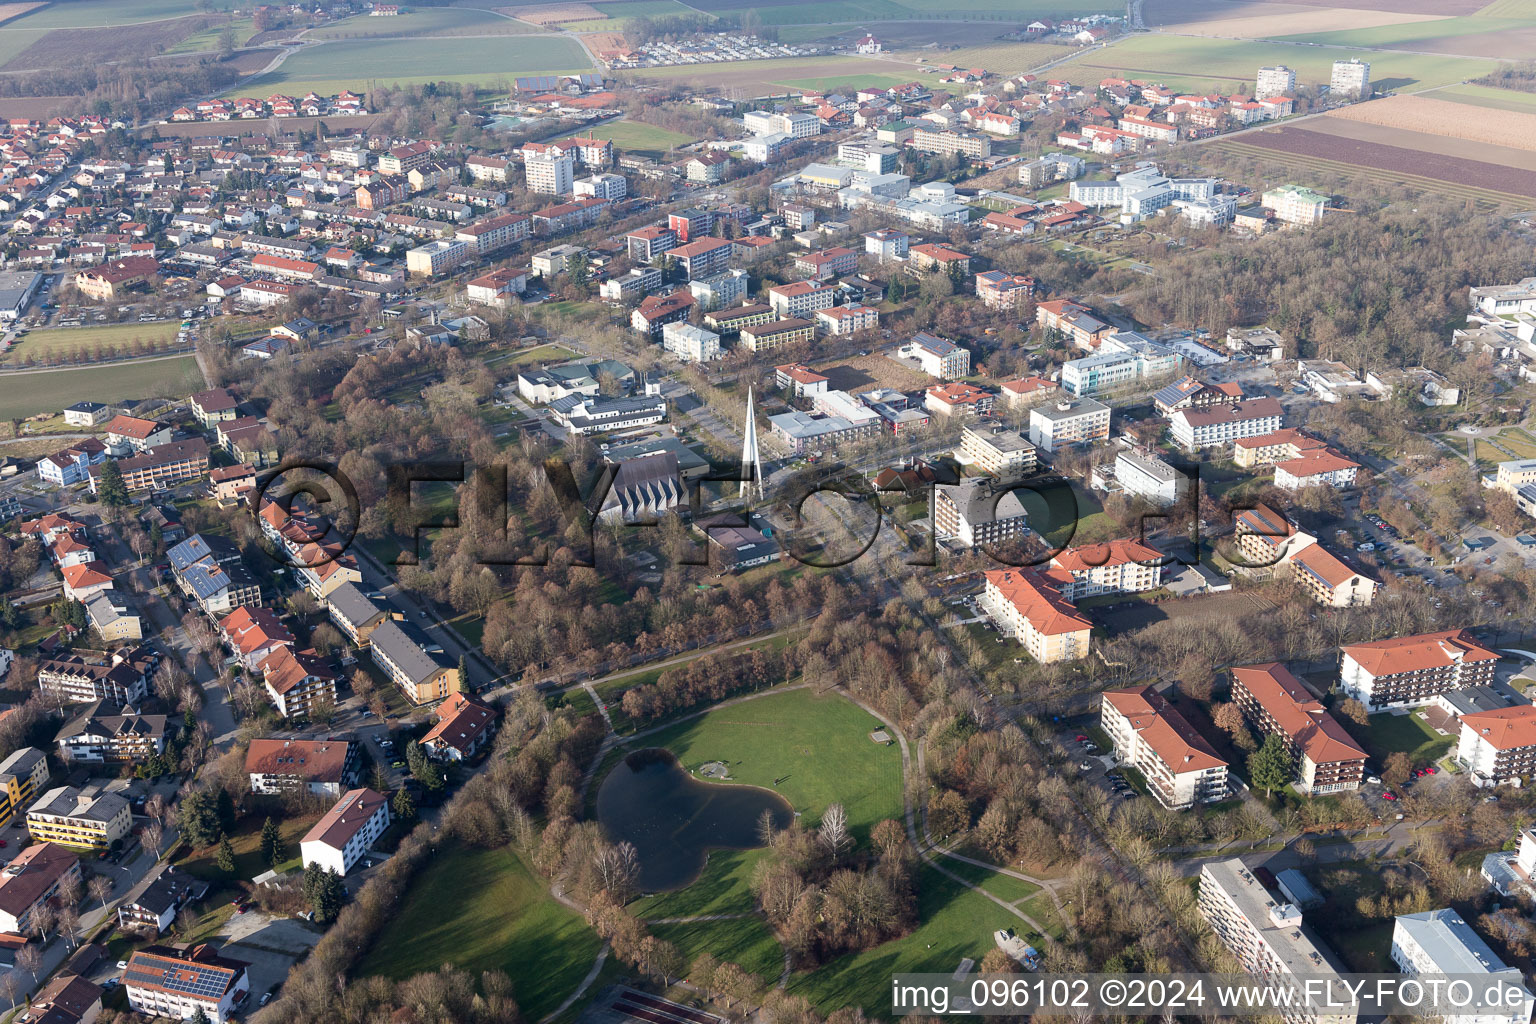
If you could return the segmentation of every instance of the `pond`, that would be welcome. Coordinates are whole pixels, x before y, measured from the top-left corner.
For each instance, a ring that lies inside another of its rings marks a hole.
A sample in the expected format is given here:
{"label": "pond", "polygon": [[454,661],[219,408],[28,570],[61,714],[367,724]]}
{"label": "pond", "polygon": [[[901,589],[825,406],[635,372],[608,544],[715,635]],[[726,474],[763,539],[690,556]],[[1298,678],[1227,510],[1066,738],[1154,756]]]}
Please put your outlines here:
{"label": "pond", "polygon": [[710,849],[743,849],[759,847],[758,820],[764,811],[771,812],[776,829],[789,826],[794,815],[788,802],[772,792],[751,786],[703,783],[689,776],[671,752],[657,748],[634,752],[610,772],[597,792],[597,818],[612,842],[628,841],[635,847],[640,867],[638,886],[642,891],[651,892],[684,888],[699,877]]}

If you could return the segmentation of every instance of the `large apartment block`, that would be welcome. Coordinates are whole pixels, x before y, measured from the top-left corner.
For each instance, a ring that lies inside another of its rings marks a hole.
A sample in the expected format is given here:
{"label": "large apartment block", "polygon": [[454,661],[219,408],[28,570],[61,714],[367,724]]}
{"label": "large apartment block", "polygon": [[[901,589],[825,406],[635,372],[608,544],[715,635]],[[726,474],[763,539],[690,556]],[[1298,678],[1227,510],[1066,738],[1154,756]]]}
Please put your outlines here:
{"label": "large apartment block", "polygon": [[958,453],[963,461],[1003,480],[1013,480],[1032,472],[1036,467],[1038,459],[1035,445],[1019,432],[998,425],[985,430],[969,426],[962,428],[962,438]]}
{"label": "large apartment block", "polygon": [[375,662],[414,704],[420,705],[442,698],[460,689],[459,669],[449,663],[441,646],[433,641],[422,631],[407,621],[390,618],[383,621],[372,631],[370,648]]}
{"label": "large apartment block", "polygon": [[1107,439],[1109,435],[1111,408],[1088,397],[1040,405],[1030,410],[1029,425],[1029,438],[1032,443],[1049,453],[1064,447]]}
{"label": "large apartment block", "polygon": [[1174,441],[1187,450],[1193,451],[1201,448],[1233,443],[1240,439],[1271,433],[1280,430],[1283,410],[1278,400],[1270,396],[1205,408],[1180,410],[1170,418],[1170,431]]}
{"label": "large apartment block", "polygon": [[85,849],[104,850],[128,835],[131,823],[131,813],[128,801],[117,794],[59,786],[43,795],[27,812],[26,825],[28,832],[34,840]]}
{"label": "large apartment block", "polygon": [[1454,909],[1445,908],[1395,917],[1390,956],[1403,974],[1411,976],[1427,975],[1486,976],[1506,990],[1519,989],[1524,999],[1513,1003],[1506,997],[1502,1006],[1470,1008],[1468,1013],[1443,1015],[1440,1019],[1444,1024],[1529,1024],[1536,1002],[1525,987],[1520,970],[1506,965]]}
{"label": "large apartment block", "polygon": [[1523,704],[1509,707],[1464,713],[1460,717],[1460,733],[1455,758],[1470,770],[1472,782],[1479,787],[1491,787],[1506,783],[1518,784],[1536,772],[1536,706]]}
{"label": "large apartment block", "polygon": [[1163,553],[1133,539],[1127,538],[1062,550],[1050,560],[1049,574],[1066,600],[1075,601],[1089,597],[1111,594],[1144,592],[1156,589],[1161,583]]}
{"label": "large apartment block", "polygon": [[1371,711],[1427,704],[1443,692],[1491,684],[1499,655],[1477,642],[1466,630],[1454,630],[1347,645],[1341,648],[1340,686],[1347,694],[1363,703]]}
{"label": "large apartment block", "polygon": [[[1248,973],[1262,977],[1299,976],[1309,979],[1331,979],[1336,988],[1343,983],[1338,976],[1344,969],[1331,950],[1321,943],[1304,923],[1301,910],[1279,893],[1268,890],[1239,858],[1203,864],[1199,878],[1198,909],[1207,923]],[[1327,1014],[1296,1008],[1280,1015],[1291,1024],[1354,1024],[1357,1015],[1349,1011]]]}
{"label": "large apartment block", "polygon": [[986,587],[979,604],[1004,635],[1016,638],[1038,663],[1047,664],[1084,658],[1088,655],[1092,623],[1077,612],[1073,605],[1063,597],[1052,581],[1031,570],[1006,569],[986,572]]}
{"label": "large apartment block", "polygon": [[1224,800],[1228,793],[1227,764],[1180,714],[1149,685],[1104,692],[1100,722],[1113,743],[1118,759],[1139,769],[1156,799],[1170,810],[1184,810],[1196,804]]}
{"label": "large apartment block", "polygon": [[1305,796],[1355,790],[1363,779],[1366,754],[1343,728],[1284,666],[1275,662],[1231,669],[1232,696],[1250,724],[1262,735],[1280,734],[1298,764],[1294,787]]}

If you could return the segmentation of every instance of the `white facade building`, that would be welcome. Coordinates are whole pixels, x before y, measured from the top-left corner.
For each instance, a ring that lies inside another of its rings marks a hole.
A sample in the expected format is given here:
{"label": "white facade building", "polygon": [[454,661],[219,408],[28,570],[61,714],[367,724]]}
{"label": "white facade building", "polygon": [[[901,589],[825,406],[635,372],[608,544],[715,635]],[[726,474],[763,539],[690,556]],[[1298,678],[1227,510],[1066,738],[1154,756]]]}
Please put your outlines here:
{"label": "white facade building", "polygon": [[1517,988],[1524,997],[1516,1006],[1507,998],[1502,1006],[1471,1009],[1465,1014],[1448,1014],[1438,1018],[1446,1024],[1529,1024],[1536,1001],[1525,989],[1521,972],[1504,964],[1481,937],[1453,910],[1449,908],[1398,916],[1395,921],[1390,956],[1405,975],[1487,975],[1489,982],[1498,981],[1507,992]]}
{"label": "white facade building", "polygon": [[300,843],[302,861],[305,869],[314,864],[342,875],[346,874],[383,834],[390,822],[388,798],[372,789],[360,788],[349,791],[313,826]]}
{"label": "white facade building", "polygon": [[662,343],[664,350],[676,356],[683,362],[701,362],[719,358],[721,354],[719,335],[682,321],[664,325],[662,332]]}

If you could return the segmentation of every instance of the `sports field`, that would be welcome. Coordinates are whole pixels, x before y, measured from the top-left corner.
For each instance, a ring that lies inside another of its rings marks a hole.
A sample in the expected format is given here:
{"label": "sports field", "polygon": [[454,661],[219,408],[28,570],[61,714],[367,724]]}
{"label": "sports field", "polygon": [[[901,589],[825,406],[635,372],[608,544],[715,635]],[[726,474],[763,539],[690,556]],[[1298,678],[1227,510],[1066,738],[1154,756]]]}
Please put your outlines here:
{"label": "sports field", "polygon": [[557,36],[513,36],[501,38],[466,38],[449,44],[431,39],[344,40],[307,47],[292,55],[273,73],[243,81],[225,95],[250,95],[278,90],[299,94],[312,90],[322,95],[332,95],[344,88],[361,89],[372,83],[416,84],[441,81],[490,86],[511,82],[514,76],[588,70],[592,66],[576,40]]}
{"label": "sports field", "polygon": [[816,696],[808,688],[775,693],[716,710],[645,738],[646,745],[670,748],[687,769],[716,759],[728,763],[733,781],[772,789],[789,801],[807,824],[814,824],[828,805],[837,801],[846,808],[850,828],[862,843],[873,825],[884,818],[901,818],[903,808],[900,753],[897,747],[875,744],[867,736],[879,723],[851,702],[837,695]]}
{"label": "sports field", "polygon": [[504,848],[484,849],[458,845],[441,849],[414,880],[401,908],[361,962],[359,975],[381,975],[398,980],[450,963],[475,975],[498,968],[517,980],[516,998],[525,1020],[538,1021],[557,1007],[579,985],[593,964],[602,943],[576,912],[555,901],[545,886],[516,856]]}
{"label": "sports field", "polygon": [[[612,140],[615,149],[637,153],[663,155],[671,149],[699,141],[695,138],[684,134],[641,122],[624,120],[612,122],[595,127],[590,132],[591,137]],[[589,135],[585,129],[579,129],[568,134]]]}
{"label": "sports field", "polygon": [[1447,85],[1483,75],[1496,67],[1495,61],[1444,55],[1352,50],[1335,47],[1301,48],[1295,45],[1238,40],[1137,34],[1106,48],[1093,50],[1052,70],[1051,74],[1077,84],[1094,85],[1112,73],[1161,81],[1173,87],[1231,92],[1238,81],[1251,84],[1257,67],[1284,63],[1296,70],[1299,83],[1325,83],[1330,79],[1333,61],[1358,56],[1372,64],[1372,81],[1379,89],[1420,88]]}
{"label": "sports field", "polygon": [[136,342],[148,343],[169,341],[175,338],[178,328],[173,320],[144,324],[137,323],[94,327],[42,329],[30,332],[11,347],[0,361],[9,364],[20,364],[30,357],[37,360],[84,351],[88,353],[100,346],[109,349],[114,346],[129,348]]}
{"label": "sports field", "polygon": [[58,410],[81,400],[110,402],[126,398],[159,397],[181,397],[206,387],[193,355],[166,358],[154,358],[104,366],[53,370],[19,371],[0,375],[0,421]]}
{"label": "sports field", "polygon": [[304,38],[329,40],[392,37],[528,34],[537,31],[535,26],[490,11],[453,8],[418,8],[387,19],[361,14],[310,30]]}

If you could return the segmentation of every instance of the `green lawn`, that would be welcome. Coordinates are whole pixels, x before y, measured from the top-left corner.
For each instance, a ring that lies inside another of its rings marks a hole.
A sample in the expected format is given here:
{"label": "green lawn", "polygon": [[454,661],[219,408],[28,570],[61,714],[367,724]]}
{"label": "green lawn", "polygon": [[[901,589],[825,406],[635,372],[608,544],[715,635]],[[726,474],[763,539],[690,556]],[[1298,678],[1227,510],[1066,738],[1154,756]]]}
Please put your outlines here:
{"label": "green lawn", "polygon": [[739,919],[668,924],[651,924],[648,929],[656,938],[672,942],[690,964],[700,955],[707,952],[721,961],[733,962],[748,972],[771,984],[781,975],[783,968],[783,949],[762,918],[754,916]]}
{"label": "green lawn", "polygon": [[848,700],[836,695],[815,696],[808,688],[772,694],[714,711],[648,737],[645,744],[673,750],[687,769],[716,759],[727,762],[734,781],[773,789],[789,801],[807,824],[814,824],[828,805],[838,801],[846,808],[850,828],[862,843],[875,822],[903,814],[900,749],[871,742],[866,735],[880,724]]}
{"label": "green lawn", "polygon": [[886,73],[869,73],[793,80],[771,83],[782,87],[812,92],[825,92],[866,88],[887,88],[911,82],[913,76],[905,76]]}
{"label": "green lawn", "polygon": [[226,28],[232,28],[235,33],[235,43],[237,47],[245,45],[256,33],[253,21],[249,18],[240,18],[221,25],[216,25],[187,37],[166,51],[168,54],[205,52],[217,50],[222,34]]}
{"label": "green lawn", "polygon": [[332,40],[377,37],[404,37],[482,35],[520,35],[537,31],[537,26],[482,10],[437,7],[414,9],[393,17],[372,17],[364,13],[308,31],[306,38]]}
{"label": "green lawn", "polygon": [[420,84],[443,81],[500,87],[517,76],[586,70],[592,66],[579,44],[571,38],[510,36],[491,38],[464,38],[448,44],[434,39],[343,40],[307,47],[291,56],[271,74],[243,80],[228,95],[256,95],[278,90],[299,94],[309,91],[331,96],[343,88],[361,89],[372,83]]}
{"label": "green lawn", "polygon": [[[266,817],[252,814],[238,821],[230,840],[235,852],[234,880],[248,880],[268,870],[270,866],[260,856],[260,834]],[[284,870],[301,867],[299,842],[319,818],[319,813],[302,816],[286,818],[275,816],[289,856],[277,869]],[[217,845],[193,852],[184,846],[185,854],[174,862],[178,868],[200,878],[218,882],[231,881],[216,865]]]}
{"label": "green lawn", "polygon": [[554,900],[546,888],[515,855],[504,849],[442,848],[414,882],[403,905],[363,960],[358,973],[401,979],[450,963],[473,974],[499,968],[515,980],[514,994],[526,1020],[539,1021],[575,990],[590,969],[602,944],[577,913]]}
{"label": "green lawn", "polygon": [[1414,44],[1436,39],[1532,28],[1531,20],[1470,16],[1378,26],[1371,28],[1298,34],[1276,37],[1289,42],[1316,43],[1331,46],[1398,48],[1413,48]]}
{"label": "green lawn", "polygon": [[0,375],[0,420],[19,418],[59,409],[82,400],[110,402],[126,398],[161,397],[181,397],[206,387],[193,355],[174,358],[142,360],[104,366],[72,369],[21,371]]}
{"label": "green lawn", "polygon": [[1416,766],[1436,762],[1451,750],[1457,739],[1453,736],[1442,736],[1435,732],[1415,714],[1398,715],[1381,713],[1370,716],[1368,728],[1363,730],[1355,727],[1351,730],[1362,742],[1378,770],[1388,754],[1396,752],[1407,753]]}
{"label": "green lawn", "polygon": [[749,889],[753,869],[768,853],[763,849],[748,850],[717,850],[710,852],[707,862],[698,879],[686,888],[638,898],[629,907],[640,918],[682,917],[751,911],[755,905]]}
{"label": "green lawn", "polygon": [[920,925],[909,935],[863,952],[845,955],[811,971],[796,973],[789,982],[788,991],[807,997],[825,1011],[851,1005],[862,1007],[867,1014],[882,1019],[891,1015],[890,988],[892,974],[908,972],[951,974],[966,957],[978,962],[994,944],[992,933],[999,928],[1011,927],[1028,942],[1038,943],[1038,937],[1029,932],[1022,921],[983,896],[925,865],[918,875]]}
{"label": "green lawn", "polygon": [[940,863],[943,867],[975,884],[980,885],[999,898],[1008,902],[1016,902],[1033,896],[1041,891],[1039,886],[990,869],[949,858],[943,858]]}
{"label": "green lawn", "polygon": [[135,323],[73,328],[54,328],[31,331],[9,349],[1,361],[7,364],[19,364],[28,357],[40,360],[49,357],[94,349],[97,345],[130,347],[136,342],[152,343],[173,341],[177,335],[179,322],[168,320],[150,323]]}
{"label": "green lawn", "polygon": [[[607,123],[593,128],[590,133],[591,137],[611,140],[617,150],[662,156],[671,149],[699,141],[691,136],[641,122],[622,120]],[[571,135],[588,135],[587,129],[579,129],[566,134]]]}
{"label": "green lawn", "polygon": [[1137,33],[1105,49],[1093,50],[1052,70],[1052,76],[1095,85],[1110,72],[1135,73],[1133,77],[1153,76],[1173,87],[1231,90],[1236,82],[1250,82],[1256,67],[1282,63],[1296,69],[1299,84],[1326,83],[1331,76],[1332,62],[1358,55],[1372,64],[1372,81],[1381,89],[1448,85],[1485,74],[1497,65],[1489,60],[1452,56],[1374,51],[1352,51],[1337,47],[1302,48],[1292,44]]}
{"label": "green lawn", "polygon": [[1041,891],[1034,896],[1015,904],[1021,911],[1042,924],[1046,929],[1049,935],[1058,940],[1063,940],[1065,936],[1065,929],[1050,893]]}

